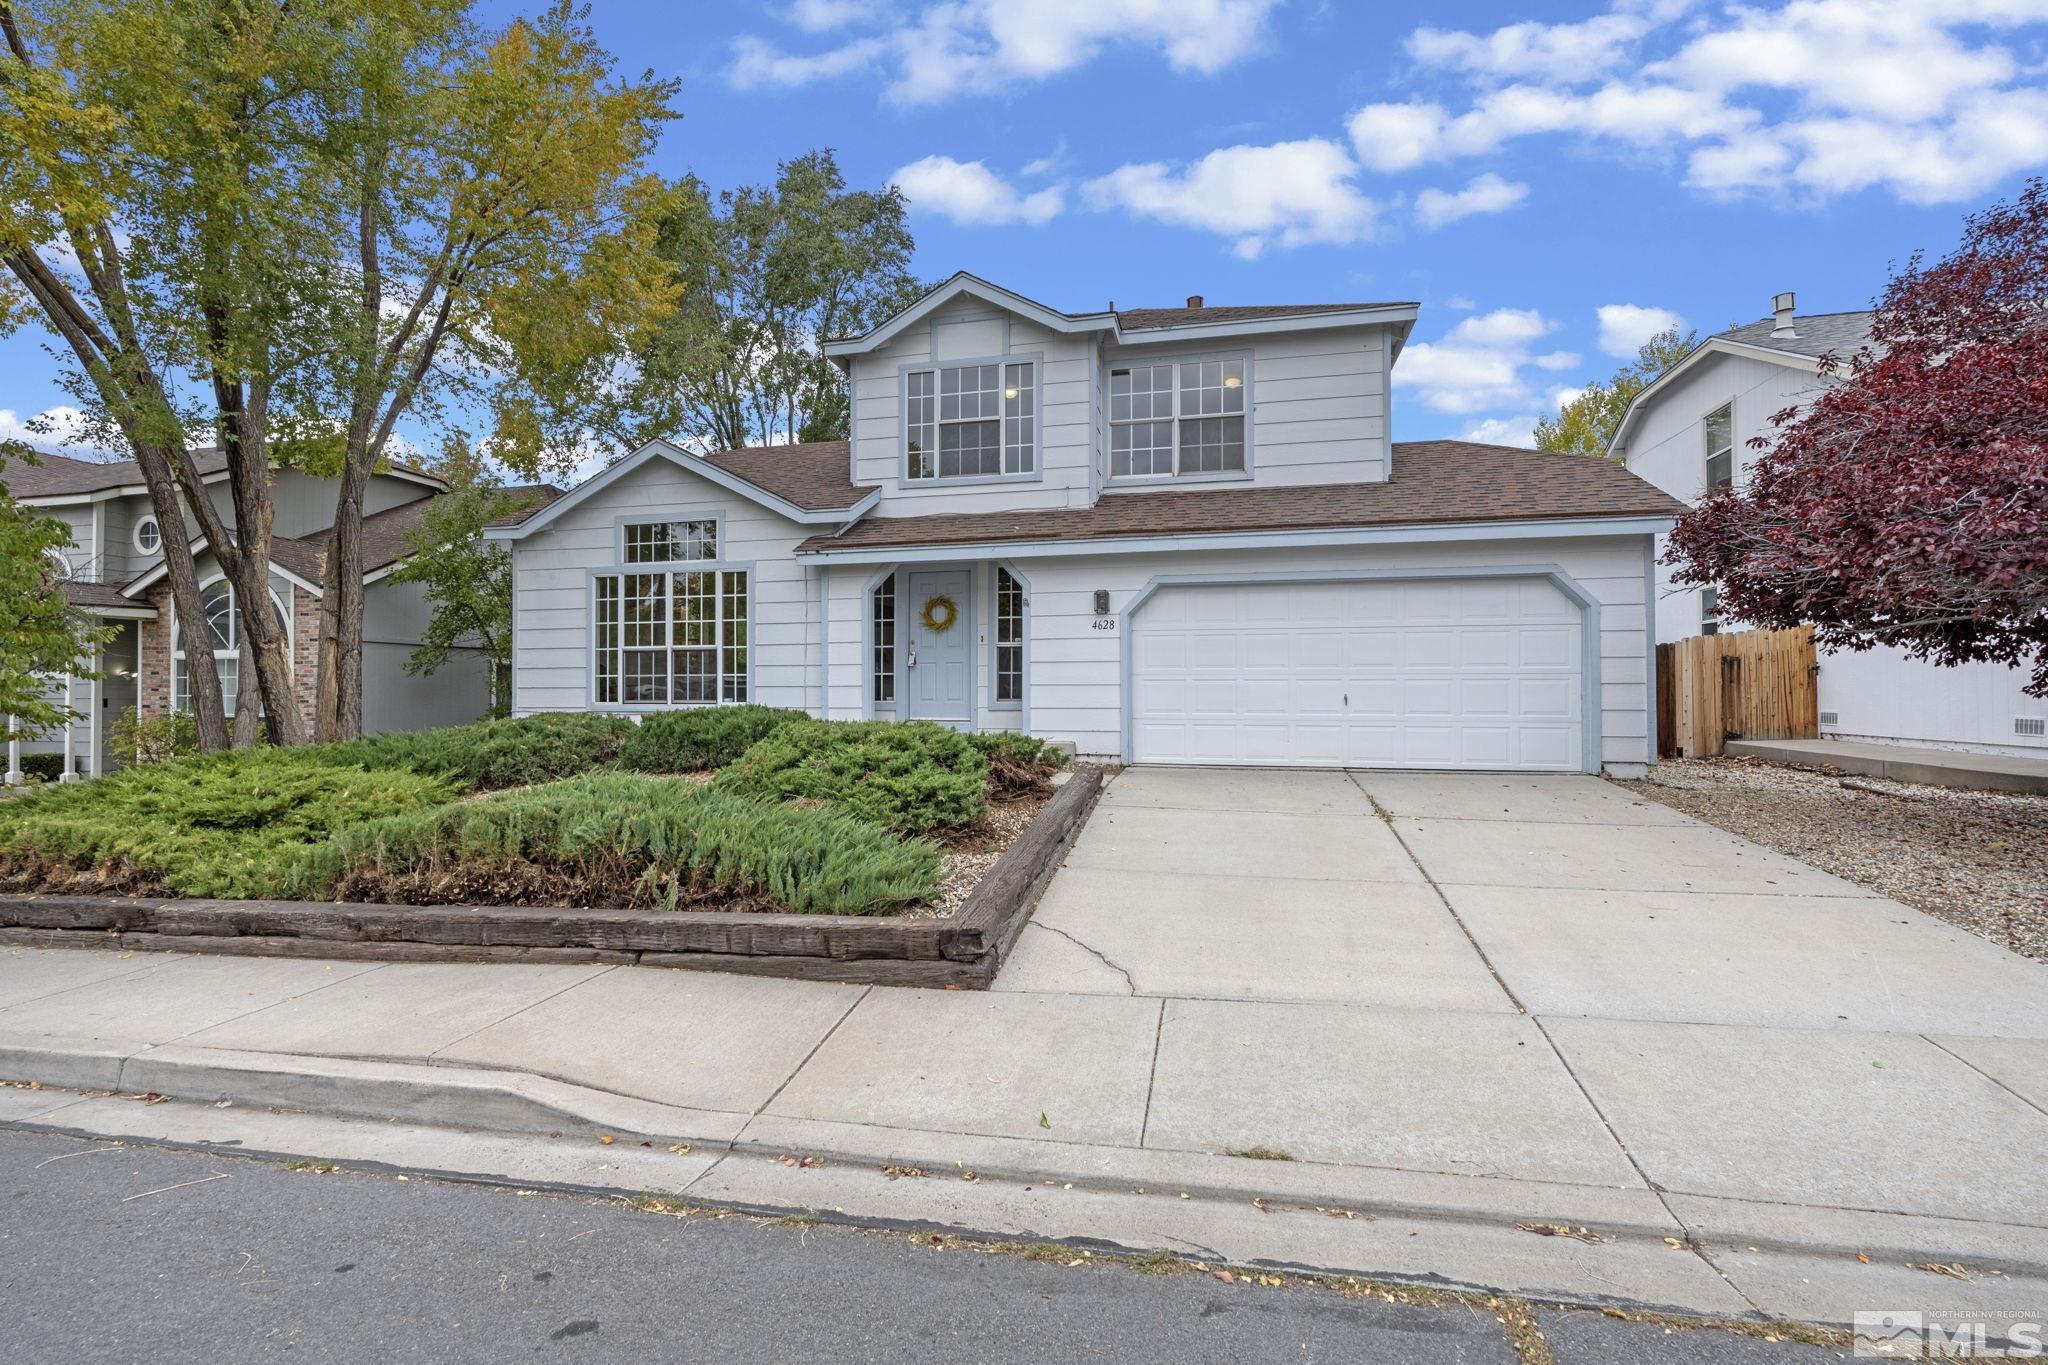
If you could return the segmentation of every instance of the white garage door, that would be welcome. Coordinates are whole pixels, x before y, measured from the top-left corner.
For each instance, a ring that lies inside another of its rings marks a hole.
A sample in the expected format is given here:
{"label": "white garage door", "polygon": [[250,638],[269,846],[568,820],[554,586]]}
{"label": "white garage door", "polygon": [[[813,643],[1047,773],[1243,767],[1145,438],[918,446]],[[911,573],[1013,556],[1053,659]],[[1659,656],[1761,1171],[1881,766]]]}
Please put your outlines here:
{"label": "white garage door", "polygon": [[1132,738],[1135,761],[1155,763],[1317,765],[1430,768],[1576,770],[1583,764],[1581,609],[1548,580],[1532,578],[1169,586],[1158,590],[1131,619]]}

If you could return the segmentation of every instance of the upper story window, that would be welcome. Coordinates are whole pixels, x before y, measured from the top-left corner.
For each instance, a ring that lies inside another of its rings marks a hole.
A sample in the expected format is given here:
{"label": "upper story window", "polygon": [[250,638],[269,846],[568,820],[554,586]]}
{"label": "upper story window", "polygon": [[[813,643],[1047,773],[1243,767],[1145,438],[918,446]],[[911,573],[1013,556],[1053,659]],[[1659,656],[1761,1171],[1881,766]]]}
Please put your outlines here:
{"label": "upper story window", "polygon": [[1246,364],[1242,358],[1154,363],[1113,368],[1110,372],[1110,471],[1113,478],[1152,478],[1240,474],[1247,470],[1246,429]]}
{"label": "upper story window", "polygon": [[624,559],[627,564],[715,561],[719,556],[719,528],[716,518],[630,522],[625,525],[623,545]]}
{"label": "upper story window", "polygon": [[994,362],[908,371],[906,382],[906,475],[913,480],[996,477],[1032,474],[1036,467],[1035,365],[1030,362]]}
{"label": "upper story window", "polygon": [[1700,597],[1701,613],[1701,633],[1707,635],[1717,634],[1720,629],[1720,617],[1717,588],[1710,586],[1701,591]]}
{"label": "upper story window", "polygon": [[75,575],[75,569],[70,556],[61,549],[51,546],[46,552],[51,580],[59,582],[71,581]]}
{"label": "upper story window", "polygon": [[162,543],[160,526],[155,516],[144,516],[134,526],[132,540],[135,548],[141,555],[150,556],[158,552]]}
{"label": "upper story window", "polygon": [[1706,416],[1703,423],[1705,454],[1705,488],[1710,491],[1731,486],[1733,477],[1733,437],[1732,404],[1725,405]]}

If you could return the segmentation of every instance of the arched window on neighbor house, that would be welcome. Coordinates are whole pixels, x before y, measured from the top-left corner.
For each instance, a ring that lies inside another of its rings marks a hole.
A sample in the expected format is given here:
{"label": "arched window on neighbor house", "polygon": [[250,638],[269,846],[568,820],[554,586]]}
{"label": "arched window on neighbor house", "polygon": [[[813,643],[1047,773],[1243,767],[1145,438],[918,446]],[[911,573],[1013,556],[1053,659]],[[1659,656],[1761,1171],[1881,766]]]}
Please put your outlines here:
{"label": "arched window on neighbor house", "polygon": [[[234,587],[223,578],[216,578],[201,586],[201,604],[208,626],[222,692],[224,714],[231,717],[235,714],[239,679],[239,624]],[[174,607],[169,620],[172,644],[172,709],[190,711],[190,676]],[[269,592],[279,629],[285,637],[288,656],[291,649],[291,622],[275,589]]]}

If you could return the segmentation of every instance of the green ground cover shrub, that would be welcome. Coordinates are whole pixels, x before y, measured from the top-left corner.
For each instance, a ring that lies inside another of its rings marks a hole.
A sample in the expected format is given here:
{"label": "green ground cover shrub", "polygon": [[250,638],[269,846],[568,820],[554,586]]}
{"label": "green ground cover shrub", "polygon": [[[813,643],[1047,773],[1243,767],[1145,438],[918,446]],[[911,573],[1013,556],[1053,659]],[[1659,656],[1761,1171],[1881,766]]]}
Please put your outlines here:
{"label": "green ground cover shrub", "polygon": [[653,773],[681,773],[723,767],[739,758],[751,746],[788,721],[805,718],[803,712],[757,705],[734,705],[663,711],[645,717],[623,744],[619,757],[622,768]]}
{"label": "green ground cover shrub", "polygon": [[623,716],[577,713],[553,713],[520,718],[488,720],[435,730],[392,733],[320,748],[336,761],[355,763],[371,768],[400,768],[451,778],[466,789],[484,791],[549,782],[586,773],[611,765],[635,726]]}
{"label": "green ground cover shrub", "polygon": [[980,749],[955,730],[927,722],[830,722],[807,719],[783,724],[719,773],[712,785],[719,790],[769,801],[816,800],[901,835],[970,823],[986,812],[989,766]]}
{"label": "green ground cover shrub", "polygon": [[14,890],[68,884],[115,890],[229,898],[256,898],[273,894],[273,874],[290,855],[360,821],[447,803],[457,791],[445,778],[403,770],[365,770],[321,750],[259,748],[138,766],[89,782],[45,787],[0,804],[0,885]]}
{"label": "green ground cover shrub", "polygon": [[286,894],[302,898],[447,903],[686,907],[694,901],[767,901],[800,913],[883,914],[931,897],[942,869],[942,854],[932,843],[896,839],[873,824],[832,809],[810,809],[755,801],[690,783],[634,774],[607,772],[356,825],[298,853],[280,879]]}

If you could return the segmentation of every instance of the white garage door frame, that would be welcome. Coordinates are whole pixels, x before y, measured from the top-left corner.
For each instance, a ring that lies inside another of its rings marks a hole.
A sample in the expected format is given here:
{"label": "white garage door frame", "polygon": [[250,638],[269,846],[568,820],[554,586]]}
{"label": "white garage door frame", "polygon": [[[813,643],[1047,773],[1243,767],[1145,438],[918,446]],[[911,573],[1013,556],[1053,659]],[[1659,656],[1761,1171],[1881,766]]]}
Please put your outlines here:
{"label": "white garage door frame", "polygon": [[1454,568],[1261,572],[1156,575],[1125,604],[1121,644],[1120,719],[1122,752],[1127,762],[1134,757],[1134,646],[1138,616],[1146,604],[1162,589],[1185,586],[1248,586],[1295,583],[1347,583],[1492,580],[1536,580],[1550,583],[1579,608],[1581,615],[1581,772],[1596,773],[1602,770],[1600,601],[1558,564]]}

